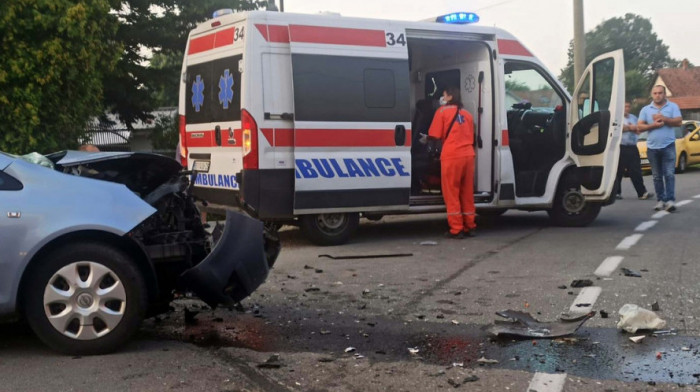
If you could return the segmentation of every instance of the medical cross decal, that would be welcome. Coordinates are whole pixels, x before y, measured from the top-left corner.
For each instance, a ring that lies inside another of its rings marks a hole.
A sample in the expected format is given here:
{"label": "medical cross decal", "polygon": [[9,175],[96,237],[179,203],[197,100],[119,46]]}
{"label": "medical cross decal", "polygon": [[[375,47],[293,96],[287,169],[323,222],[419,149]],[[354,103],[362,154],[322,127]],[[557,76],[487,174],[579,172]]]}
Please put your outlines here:
{"label": "medical cross decal", "polygon": [[195,109],[196,112],[199,112],[204,101],[204,93],[203,95],[204,88],[204,84],[201,78],[201,75],[197,75],[195,80],[193,83],[191,90],[193,94],[191,99],[192,105]]}
{"label": "medical cross decal", "polygon": [[220,77],[219,86],[219,92],[218,96],[219,100],[219,103],[223,105],[223,109],[228,109],[229,104],[233,98],[233,86],[234,82],[233,77],[229,72],[229,69],[225,69],[224,74]]}

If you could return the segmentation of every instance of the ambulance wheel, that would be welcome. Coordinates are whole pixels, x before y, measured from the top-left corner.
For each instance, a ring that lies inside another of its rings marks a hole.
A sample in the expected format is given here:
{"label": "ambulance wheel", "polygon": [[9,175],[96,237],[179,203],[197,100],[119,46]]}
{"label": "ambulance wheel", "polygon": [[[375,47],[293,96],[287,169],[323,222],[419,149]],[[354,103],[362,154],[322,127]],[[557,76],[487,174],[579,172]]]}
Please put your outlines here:
{"label": "ambulance wheel", "polygon": [[587,226],[596,219],[602,207],[601,203],[589,203],[585,201],[585,197],[581,194],[579,185],[565,179],[559,188],[555,197],[553,206],[547,212],[551,220],[555,225],[565,227],[580,227]]}
{"label": "ambulance wheel", "polygon": [[302,215],[299,219],[302,232],[312,243],[323,246],[334,245],[339,245],[347,242],[359,225],[359,213],[330,213],[328,214],[320,214]]}

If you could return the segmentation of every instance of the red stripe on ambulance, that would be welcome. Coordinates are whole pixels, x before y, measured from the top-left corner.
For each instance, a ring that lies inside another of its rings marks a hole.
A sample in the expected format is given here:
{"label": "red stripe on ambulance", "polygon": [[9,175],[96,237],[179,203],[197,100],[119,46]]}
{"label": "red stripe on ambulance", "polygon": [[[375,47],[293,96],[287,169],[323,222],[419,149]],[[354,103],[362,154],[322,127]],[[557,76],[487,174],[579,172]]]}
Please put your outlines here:
{"label": "red stripe on ambulance", "polygon": [[498,39],[498,49],[501,54],[510,55],[526,56],[530,57],[534,56],[518,41],[516,40]]}
{"label": "red stripe on ambulance", "polygon": [[[215,130],[207,130],[203,131],[187,131],[186,136],[187,148],[196,147],[219,147],[216,142],[216,137]],[[234,129],[234,143],[229,143],[230,135],[228,129],[221,129],[221,147],[242,147],[242,129]]]}
{"label": "red stripe on ambulance", "polygon": [[295,25],[289,25],[290,42],[325,44],[346,45],[381,47],[386,47],[385,32],[382,30],[376,30],[330,27]]}
{"label": "red stripe on ambulance", "polygon": [[288,26],[274,25],[256,24],[255,26],[265,39],[266,41],[276,43],[288,43],[290,42]]}
{"label": "red stripe on ambulance", "polygon": [[194,54],[206,51],[223,46],[234,44],[234,28],[232,27],[215,33],[192,39],[189,46],[188,54]]}
{"label": "red stripe on ambulance", "polygon": [[[263,135],[271,146],[280,147],[395,147],[395,131],[391,129],[300,129],[293,130],[291,129],[261,129]],[[407,129],[405,146],[410,146],[411,142],[411,131]]]}

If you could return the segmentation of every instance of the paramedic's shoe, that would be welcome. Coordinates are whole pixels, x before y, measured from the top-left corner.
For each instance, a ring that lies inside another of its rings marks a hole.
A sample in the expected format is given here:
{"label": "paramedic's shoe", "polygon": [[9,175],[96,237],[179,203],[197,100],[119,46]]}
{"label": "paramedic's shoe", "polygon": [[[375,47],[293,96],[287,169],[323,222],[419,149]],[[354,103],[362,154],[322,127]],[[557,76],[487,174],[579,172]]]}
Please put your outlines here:
{"label": "paramedic's shoe", "polygon": [[622,195],[620,194],[616,194],[616,199],[620,200],[623,199]]}
{"label": "paramedic's shoe", "polygon": [[637,198],[640,200],[646,200],[654,196],[654,194],[649,192],[645,192],[645,193]]}
{"label": "paramedic's shoe", "polygon": [[464,237],[463,232],[460,232],[456,234],[454,234],[449,231],[448,231],[444,233],[444,235],[445,237],[451,239],[463,239]]}
{"label": "paramedic's shoe", "polygon": [[665,203],[662,201],[658,201],[654,209],[657,211],[659,211],[664,210],[665,206]]}
{"label": "paramedic's shoe", "polygon": [[672,212],[676,211],[676,207],[674,201],[667,201],[665,205],[665,210],[668,212]]}
{"label": "paramedic's shoe", "polygon": [[471,238],[476,236],[476,229],[474,228],[470,229],[468,229],[463,231],[464,238],[465,237]]}

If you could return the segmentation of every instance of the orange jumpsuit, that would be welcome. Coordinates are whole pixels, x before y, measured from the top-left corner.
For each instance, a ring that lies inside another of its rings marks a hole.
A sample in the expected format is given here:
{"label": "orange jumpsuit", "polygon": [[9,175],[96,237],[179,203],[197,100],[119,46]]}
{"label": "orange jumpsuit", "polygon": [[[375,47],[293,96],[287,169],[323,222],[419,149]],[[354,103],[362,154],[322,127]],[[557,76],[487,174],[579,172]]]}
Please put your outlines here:
{"label": "orange jumpsuit", "polygon": [[445,136],[457,109],[457,105],[446,105],[438,109],[429,130],[429,136],[435,138],[444,140],[440,159],[441,163],[441,187],[446,206],[448,223],[452,234],[456,234],[476,228],[475,219],[474,190],[475,152],[473,147],[474,139],[474,128],[472,115],[464,109],[459,110],[460,115],[455,122],[446,140]]}

